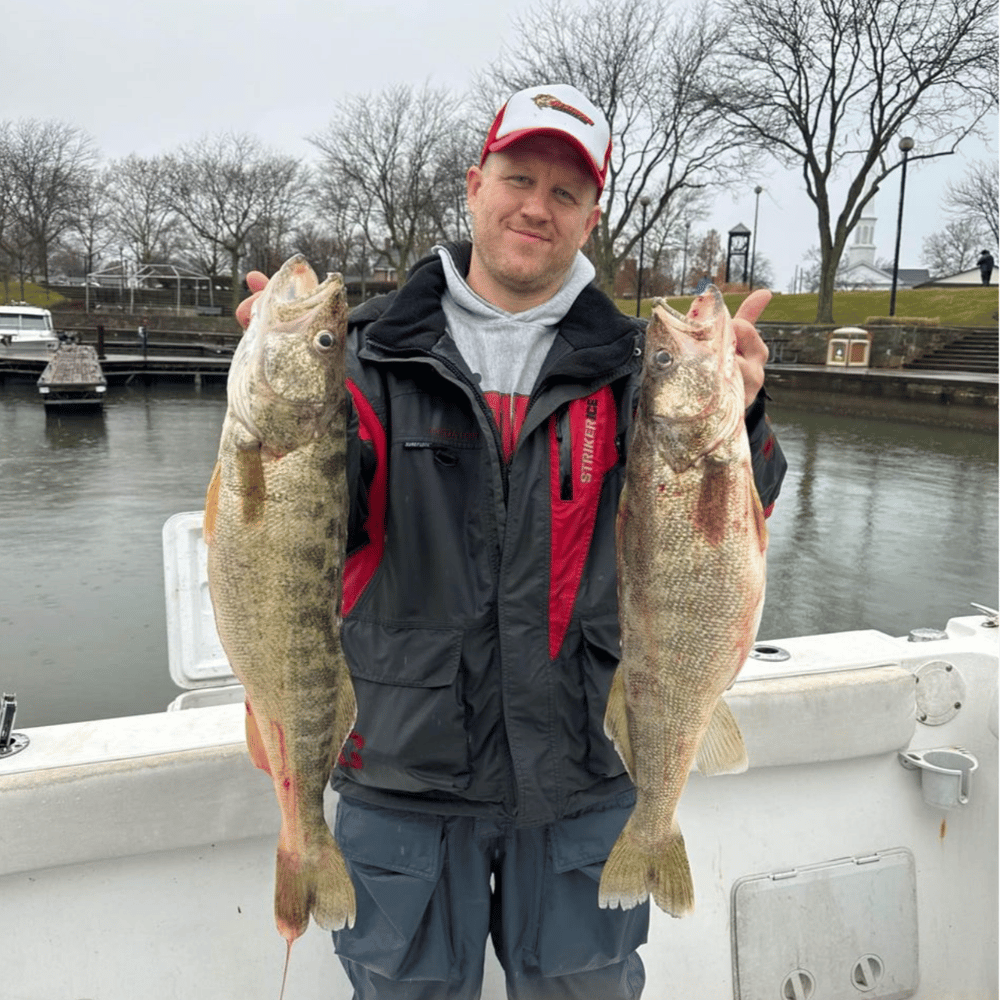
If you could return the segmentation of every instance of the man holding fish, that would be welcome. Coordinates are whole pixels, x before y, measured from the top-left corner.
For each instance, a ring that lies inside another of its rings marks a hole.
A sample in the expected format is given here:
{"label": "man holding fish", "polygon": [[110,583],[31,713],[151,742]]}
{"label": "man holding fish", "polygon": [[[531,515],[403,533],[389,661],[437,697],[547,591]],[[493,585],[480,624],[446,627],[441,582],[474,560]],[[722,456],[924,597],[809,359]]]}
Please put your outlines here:
{"label": "man holding fish", "polygon": [[[349,737],[334,749],[333,785],[340,795],[333,834],[353,883],[354,896],[310,910],[327,927],[359,1000],[479,997],[487,936],[491,936],[513,998],[636,998],[643,991],[643,967],[636,950],[646,939],[649,897],[677,916],[691,907],[690,874],[673,809],[696,750],[704,771],[745,767],[739,733],[719,698],[753,643],[763,595],[764,518],[777,496],[786,464],[764,418],[764,345],[753,326],[771,294],[754,291],[731,320],[714,288],[696,301],[687,319],[658,306],[647,333],[593,285],[594,268],[580,251],[597,222],[611,147],[610,129],[601,110],[572,86],[551,84],[520,91],[499,111],[466,182],[473,242],[436,247],[397,292],[365,302],[347,319],[346,380],[349,398],[346,457],[326,466],[345,481],[348,505],[339,633],[358,708]],[[251,748],[261,766],[262,721],[284,741],[283,723],[251,705]],[[236,313],[245,326],[267,279],[254,271],[246,278],[253,295]],[[343,720],[355,706],[338,686],[329,713]],[[309,903],[290,927],[278,919],[289,944],[308,924]],[[690,637],[705,628],[707,656],[693,665]],[[630,445],[642,437],[642,468],[627,469]],[[621,834],[614,875],[602,883],[602,870]],[[718,607],[698,607],[705,577]],[[325,692],[306,689],[301,695],[311,713]],[[263,442],[264,464],[288,460]],[[280,851],[302,857],[284,829]],[[245,511],[269,504],[266,484]],[[287,898],[280,862],[276,899]]]}

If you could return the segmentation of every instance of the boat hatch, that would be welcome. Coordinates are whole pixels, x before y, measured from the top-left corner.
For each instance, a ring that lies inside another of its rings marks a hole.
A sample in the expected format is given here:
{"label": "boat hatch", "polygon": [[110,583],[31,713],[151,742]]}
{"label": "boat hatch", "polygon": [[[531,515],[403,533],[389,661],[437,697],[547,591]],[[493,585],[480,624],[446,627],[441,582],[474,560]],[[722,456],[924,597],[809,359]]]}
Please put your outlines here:
{"label": "boat hatch", "polygon": [[764,997],[793,1000],[859,1000],[899,1000],[913,995],[918,985],[918,942],[915,858],[908,849],[899,847],[864,857],[843,858],[802,868],[750,876],[737,880],[732,891],[732,951],[736,1000],[757,1000]]}
{"label": "boat hatch", "polygon": [[207,551],[202,534],[203,511],[177,513],[167,520],[162,531],[167,621],[168,666],[173,682],[186,691],[168,707],[175,709],[222,704],[243,700],[243,689],[233,674],[217,634],[207,580]]}

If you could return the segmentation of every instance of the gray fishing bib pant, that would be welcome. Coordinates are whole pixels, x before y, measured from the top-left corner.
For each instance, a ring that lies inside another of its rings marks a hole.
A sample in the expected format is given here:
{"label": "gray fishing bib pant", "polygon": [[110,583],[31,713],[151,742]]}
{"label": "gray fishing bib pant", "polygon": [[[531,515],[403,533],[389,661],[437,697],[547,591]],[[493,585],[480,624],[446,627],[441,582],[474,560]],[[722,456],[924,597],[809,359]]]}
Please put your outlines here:
{"label": "gray fishing bib pant", "polygon": [[632,808],[631,802],[535,828],[517,829],[512,823],[468,817],[445,817],[373,807],[340,797],[334,832],[357,890],[357,917],[353,929],[333,932],[335,949],[354,987],[354,1000],[477,1000],[481,995],[486,941],[488,935],[506,975],[509,1000],[638,1000],[644,987],[644,970],[636,950],[647,939],[649,902],[629,911],[598,908],[597,887],[603,865]]}

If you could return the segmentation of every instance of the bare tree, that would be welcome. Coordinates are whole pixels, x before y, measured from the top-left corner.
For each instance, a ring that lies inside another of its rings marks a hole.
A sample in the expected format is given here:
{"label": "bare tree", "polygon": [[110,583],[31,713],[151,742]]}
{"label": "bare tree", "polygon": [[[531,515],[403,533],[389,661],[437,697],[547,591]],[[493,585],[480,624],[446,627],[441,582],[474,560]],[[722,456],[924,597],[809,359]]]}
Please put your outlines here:
{"label": "bare tree", "polygon": [[955,273],[972,268],[975,264],[980,250],[986,237],[982,228],[970,223],[970,220],[959,219],[948,222],[943,229],[937,231],[924,239],[922,259],[933,275],[939,276]]}
{"label": "bare tree", "polygon": [[85,184],[81,187],[69,233],[66,241],[74,251],[79,252],[80,264],[85,279],[88,272],[96,269],[98,259],[101,253],[114,242],[117,233],[113,218],[109,171],[105,168],[89,171]]}
{"label": "bare tree", "polygon": [[[739,133],[772,152],[781,163],[801,170],[806,192],[816,207],[821,259],[817,322],[832,322],[835,275],[849,235],[884,180],[901,165],[896,141],[906,134],[917,141],[910,162],[954,152],[965,137],[976,131],[997,100],[997,0],[745,0],[740,9],[740,30],[732,34],[727,56],[707,83],[714,90],[716,111]],[[843,176],[847,185],[840,208],[835,205],[834,178]]]}
{"label": "bare tree", "polygon": [[143,158],[133,154],[110,165],[108,178],[114,205],[113,222],[121,244],[129,249],[139,265],[168,261],[176,247],[180,221],[168,198],[169,163],[165,157]]}
{"label": "bare tree", "polygon": [[9,232],[19,234],[19,255],[24,264],[47,283],[49,275],[49,254],[61,236],[72,226],[82,193],[97,157],[91,137],[79,128],[56,120],[23,119],[6,125],[0,133],[0,191],[11,226]]}
{"label": "bare tree", "polygon": [[[714,56],[731,27],[731,15],[714,20],[703,3],[670,11],[657,0],[624,0],[614,3],[593,0],[586,8],[573,7],[561,0],[550,0],[515,22],[517,40],[504,52],[495,67],[480,80],[480,89],[494,97],[546,82],[574,84],[605,112],[611,127],[613,144],[601,219],[588,245],[601,285],[608,291],[623,260],[636,254],[642,229],[640,197],[655,195],[646,214],[646,231],[654,230],[664,215],[669,215],[681,193],[734,179],[748,151],[721,126],[717,116],[708,114],[698,80],[713,72]],[[673,234],[674,243],[684,235]]]}
{"label": "bare tree", "polygon": [[467,114],[464,118],[454,120],[441,150],[434,182],[436,224],[441,233],[450,239],[459,240],[472,239],[466,207],[467,190],[466,177],[469,167],[480,162],[484,133],[477,120]]}
{"label": "bare tree", "polygon": [[436,240],[447,235],[440,227],[444,215],[439,201],[451,199],[454,182],[443,167],[453,151],[451,138],[459,120],[457,102],[448,92],[424,87],[420,92],[402,84],[376,93],[351,96],[341,102],[326,129],[309,140],[322,152],[327,191],[337,191],[337,200],[348,202],[371,250],[384,252],[389,266],[395,268],[401,284],[410,264]]}
{"label": "bare tree", "polygon": [[317,206],[320,222],[311,220],[299,227],[296,235],[297,245],[309,258],[319,260],[324,253],[324,264],[347,277],[358,273],[363,287],[369,275],[368,255],[364,234],[351,193],[343,188],[328,169],[314,171],[314,201]]}
{"label": "bare tree", "polygon": [[997,162],[978,161],[969,168],[961,181],[956,184],[949,182],[946,186],[945,203],[949,212],[955,217],[970,224],[983,234],[983,239],[990,238],[992,247],[996,247],[1000,239],[1000,201],[998,189],[1000,185],[1000,173]]}
{"label": "bare tree", "polygon": [[249,135],[227,133],[211,138],[203,138],[167,158],[167,193],[171,207],[184,221],[195,238],[206,244],[202,253],[194,253],[198,262],[218,265],[214,250],[228,259],[233,310],[241,299],[240,265],[254,233],[266,232],[269,239],[280,240],[294,225],[296,212],[302,207],[299,192],[309,189],[305,171],[298,161],[265,150],[257,139]]}

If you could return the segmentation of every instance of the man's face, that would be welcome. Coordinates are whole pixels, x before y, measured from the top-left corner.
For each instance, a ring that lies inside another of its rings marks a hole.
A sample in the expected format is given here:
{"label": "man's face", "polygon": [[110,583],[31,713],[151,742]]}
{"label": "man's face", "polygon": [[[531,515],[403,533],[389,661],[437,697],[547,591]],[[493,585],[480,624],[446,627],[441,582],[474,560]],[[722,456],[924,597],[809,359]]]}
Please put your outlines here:
{"label": "man's face", "polygon": [[582,248],[601,214],[596,201],[596,183],[573,146],[552,136],[529,136],[500,152],[490,154],[482,168],[470,167],[467,176],[467,197],[472,222],[473,252],[467,284],[480,296],[510,312],[522,311],[550,299],[562,284],[578,250]]}

